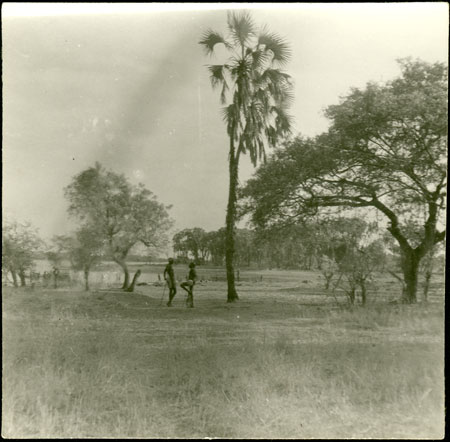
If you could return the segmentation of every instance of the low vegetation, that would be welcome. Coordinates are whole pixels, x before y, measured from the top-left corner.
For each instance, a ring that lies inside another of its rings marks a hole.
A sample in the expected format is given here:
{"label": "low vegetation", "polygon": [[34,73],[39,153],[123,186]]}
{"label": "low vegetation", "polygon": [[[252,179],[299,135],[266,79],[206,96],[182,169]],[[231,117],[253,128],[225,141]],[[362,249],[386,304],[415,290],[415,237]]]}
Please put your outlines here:
{"label": "low vegetation", "polygon": [[275,272],[261,282],[241,282],[240,291],[245,295],[238,304],[223,303],[224,282],[211,282],[198,286],[195,296],[195,309],[184,309],[184,296],[178,292],[172,309],[160,306],[162,287],[140,286],[137,293],[129,294],[120,291],[100,290],[89,293],[72,289],[4,289],[3,302],[3,437],[26,438],[104,437],[191,438],[214,437],[257,438],[442,438],[444,425],[443,326],[442,284],[433,290],[430,303],[413,305],[389,304],[373,296],[365,307],[336,302],[322,293],[320,277],[291,291],[292,272]]}

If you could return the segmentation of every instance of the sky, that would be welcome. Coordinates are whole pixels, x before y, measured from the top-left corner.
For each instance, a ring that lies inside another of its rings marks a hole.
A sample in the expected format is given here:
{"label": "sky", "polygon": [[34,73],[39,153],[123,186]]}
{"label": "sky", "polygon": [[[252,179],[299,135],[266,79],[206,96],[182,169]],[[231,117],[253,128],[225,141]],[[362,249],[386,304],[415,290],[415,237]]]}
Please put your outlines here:
{"label": "sky", "polygon": [[[198,41],[208,28],[226,33],[227,7],[250,9],[255,22],[284,37],[291,44],[292,58],[285,68],[295,81],[295,100],[290,111],[295,120],[294,133],[314,136],[329,127],[322,110],[347,94],[351,87],[364,87],[368,81],[385,82],[399,75],[398,58],[411,57],[431,62],[448,62],[448,4],[443,2],[423,3],[342,3],[186,4],[2,3],[3,78],[2,201],[3,217],[31,222],[45,239],[69,232],[74,226],[68,217],[63,190],[75,175],[98,162],[107,168],[126,175],[132,183],[142,182],[162,203],[173,206],[169,213],[175,221],[174,231],[194,227],[215,230],[224,226],[228,187],[228,141],[221,115],[218,91],[212,91],[206,65],[223,63],[224,59],[206,57]],[[253,169],[248,159],[243,159],[240,172],[241,184],[251,176]]]}

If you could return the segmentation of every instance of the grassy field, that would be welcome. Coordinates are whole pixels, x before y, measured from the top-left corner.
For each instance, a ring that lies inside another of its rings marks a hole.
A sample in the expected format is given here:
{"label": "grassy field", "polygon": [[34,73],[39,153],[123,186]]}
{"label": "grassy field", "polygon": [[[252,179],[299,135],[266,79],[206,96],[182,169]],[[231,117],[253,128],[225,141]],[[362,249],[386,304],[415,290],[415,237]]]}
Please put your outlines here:
{"label": "grassy field", "polygon": [[345,298],[335,299],[324,294],[317,273],[268,271],[262,277],[246,273],[239,285],[240,301],[231,305],[226,303],[225,282],[212,281],[196,286],[194,310],[184,308],[185,294],[180,288],[172,309],[160,304],[163,287],[139,286],[136,293],[124,293],[113,290],[98,290],[87,293],[73,289],[3,289],[3,383],[2,436],[9,438],[69,438],[73,437],[146,438],[422,438],[436,439],[444,437],[444,317],[442,282],[434,285],[433,302],[411,306],[385,304],[393,291],[398,290],[391,282],[381,280],[367,307],[345,307]]}

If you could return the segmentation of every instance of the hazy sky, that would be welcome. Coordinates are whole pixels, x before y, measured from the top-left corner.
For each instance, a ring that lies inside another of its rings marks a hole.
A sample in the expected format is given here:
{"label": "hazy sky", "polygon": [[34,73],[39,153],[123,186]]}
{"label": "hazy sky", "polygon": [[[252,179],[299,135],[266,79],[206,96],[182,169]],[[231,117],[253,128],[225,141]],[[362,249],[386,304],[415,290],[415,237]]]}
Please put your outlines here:
{"label": "hazy sky", "polygon": [[[223,4],[209,4],[216,10],[204,10],[191,4],[172,5],[169,12],[150,10],[158,5],[134,4],[126,14],[120,4],[3,4],[2,18],[3,56],[3,214],[19,220],[33,222],[44,238],[68,232],[67,204],[63,196],[63,187],[69,184],[73,176],[98,161],[105,166],[128,176],[133,183],[142,182],[164,203],[174,205],[170,212],[178,229],[197,226],[210,230],[224,226],[228,186],[227,154],[228,144],[225,128],[221,119],[218,92],[211,90],[206,64],[223,60],[206,58],[198,42],[205,29],[226,30],[226,11]],[[248,4],[256,24],[266,24],[291,44],[293,56],[286,69],[295,80],[295,102],[291,110],[296,122],[296,131],[312,136],[328,128],[321,111],[347,93],[352,86],[362,87],[369,81],[387,81],[400,73],[395,59],[410,56],[431,62],[448,60],[448,4],[427,3],[324,4],[272,4]],[[241,167],[241,182],[248,178],[252,170],[247,159]]]}

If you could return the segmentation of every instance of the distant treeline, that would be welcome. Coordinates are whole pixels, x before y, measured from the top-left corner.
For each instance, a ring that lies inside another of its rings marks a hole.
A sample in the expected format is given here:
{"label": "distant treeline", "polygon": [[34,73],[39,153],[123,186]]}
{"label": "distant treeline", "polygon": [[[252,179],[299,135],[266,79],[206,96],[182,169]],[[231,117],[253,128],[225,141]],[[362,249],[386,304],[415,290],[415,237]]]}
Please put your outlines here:
{"label": "distant treeline", "polygon": [[[383,255],[382,263],[386,268],[400,270],[399,251],[389,239],[379,231],[375,223],[368,223],[358,218],[337,218],[328,220],[314,220],[309,223],[296,224],[262,230],[236,229],[235,259],[238,267],[246,267],[309,270],[321,270],[325,261],[330,259],[334,261],[346,252],[352,247],[361,248],[363,244],[377,243]],[[193,261],[200,265],[224,266],[225,262],[225,228],[208,232],[199,227],[181,230],[173,236],[173,245],[176,262],[183,263]],[[443,255],[434,257],[436,271],[445,267],[445,261]]]}

